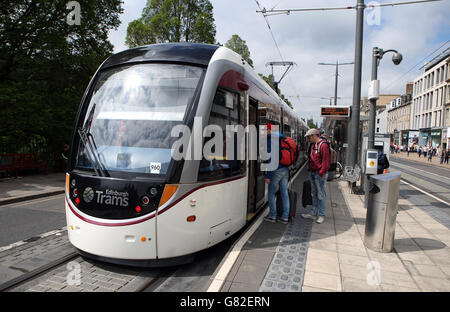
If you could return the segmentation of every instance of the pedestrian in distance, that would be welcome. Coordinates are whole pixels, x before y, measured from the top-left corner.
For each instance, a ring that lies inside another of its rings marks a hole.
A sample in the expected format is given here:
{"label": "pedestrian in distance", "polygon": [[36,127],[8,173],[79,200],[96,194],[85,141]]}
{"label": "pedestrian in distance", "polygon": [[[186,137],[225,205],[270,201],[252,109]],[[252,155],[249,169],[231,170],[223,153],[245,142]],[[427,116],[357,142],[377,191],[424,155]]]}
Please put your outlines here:
{"label": "pedestrian in distance", "polygon": [[70,150],[70,146],[68,144],[64,144],[63,149],[61,153],[61,157],[63,161],[62,167],[64,172],[65,170],[66,172],[67,168],[68,162]]}
{"label": "pedestrian in distance", "polygon": [[328,176],[328,170],[330,166],[330,149],[325,139],[320,138],[320,130],[316,129],[310,129],[305,135],[310,143],[311,144],[309,149],[308,156],[310,160],[309,177],[311,184],[312,207],[309,213],[300,215],[304,218],[315,220],[319,224],[323,223],[325,219],[326,205],[326,183]]}
{"label": "pedestrian in distance", "polygon": [[440,157],[440,164],[443,164],[445,157],[446,152],[444,148],[442,148],[440,154],[441,152]]}
{"label": "pedestrian in distance", "polygon": [[432,162],[433,153],[433,149],[431,147],[428,152],[428,161]]}
{"label": "pedestrian in distance", "polygon": [[[288,165],[282,165],[281,141],[284,137],[281,133],[273,131],[273,125],[269,123],[266,125],[267,129],[267,150],[270,155],[271,151],[271,141],[273,136],[280,140],[279,150],[279,161],[278,168],[273,171],[267,171],[265,177],[265,182],[269,185],[268,188],[269,214],[263,220],[270,222],[275,222],[277,221],[284,224],[288,224],[290,207],[288,188],[289,170]],[[281,218],[277,220],[276,193],[279,188],[282,202],[282,213]]]}
{"label": "pedestrian in distance", "polygon": [[378,161],[377,174],[383,174],[384,170],[389,168],[390,165],[386,154],[385,154],[380,151],[378,151]]}
{"label": "pedestrian in distance", "polygon": [[447,164],[449,163],[450,153],[450,148],[446,150],[445,158],[444,162]]}

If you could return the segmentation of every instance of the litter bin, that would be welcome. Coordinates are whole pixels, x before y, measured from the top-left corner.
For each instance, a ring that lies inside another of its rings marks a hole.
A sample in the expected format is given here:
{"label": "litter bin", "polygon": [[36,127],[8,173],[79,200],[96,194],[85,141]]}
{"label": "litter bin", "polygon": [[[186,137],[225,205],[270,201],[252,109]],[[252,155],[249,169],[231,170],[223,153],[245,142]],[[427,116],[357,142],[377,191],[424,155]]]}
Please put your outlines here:
{"label": "litter bin", "polygon": [[370,176],[370,188],[368,202],[366,219],[364,243],[366,247],[374,251],[387,253],[392,252],[395,232],[396,218],[398,210],[398,203],[399,189],[401,174],[399,171],[385,174]]}

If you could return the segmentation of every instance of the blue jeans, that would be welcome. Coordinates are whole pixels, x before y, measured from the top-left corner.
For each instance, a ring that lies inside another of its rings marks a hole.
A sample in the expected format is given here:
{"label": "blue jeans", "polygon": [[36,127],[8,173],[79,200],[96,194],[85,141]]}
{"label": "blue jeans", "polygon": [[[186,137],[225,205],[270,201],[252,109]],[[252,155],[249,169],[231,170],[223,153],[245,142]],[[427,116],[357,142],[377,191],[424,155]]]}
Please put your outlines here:
{"label": "blue jeans", "polygon": [[310,172],[309,177],[311,184],[312,207],[309,213],[314,216],[318,216],[325,217],[326,203],[326,188],[325,183],[327,180],[328,173],[320,177],[317,172]]}
{"label": "blue jeans", "polygon": [[273,171],[270,179],[270,183],[268,189],[268,198],[270,210],[269,215],[270,218],[277,218],[276,199],[275,195],[279,188],[280,190],[283,210],[281,219],[288,220],[289,216],[289,212],[290,208],[288,190],[288,185],[289,171],[287,167],[283,167]]}

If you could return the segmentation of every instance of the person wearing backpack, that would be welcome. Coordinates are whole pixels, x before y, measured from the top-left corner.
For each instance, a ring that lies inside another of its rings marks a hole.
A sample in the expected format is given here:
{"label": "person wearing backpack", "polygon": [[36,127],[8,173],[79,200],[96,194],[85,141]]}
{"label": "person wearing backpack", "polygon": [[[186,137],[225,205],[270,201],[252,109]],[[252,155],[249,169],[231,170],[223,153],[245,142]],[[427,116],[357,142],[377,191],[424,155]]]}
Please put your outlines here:
{"label": "person wearing backpack", "polygon": [[386,154],[385,154],[380,151],[378,151],[378,161],[377,174],[383,174],[384,170],[389,168],[390,165]]}
{"label": "person wearing backpack", "polygon": [[[295,142],[290,138],[285,138],[281,133],[273,131],[273,125],[270,123],[266,125],[267,129],[267,145],[268,153],[271,154],[271,137],[276,136],[280,140],[279,149],[279,161],[278,168],[273,171],[267,171],[265,177],[265,181],[269,186],[268,188],[269,214],[263,219],[269,222],[275,222],[277,221],[284,224],[288,224],[290,207],[288,188],[289,166],[294,162],[296,149]],[[282,205],[282,213],[281,218],[277,220],[276,195],[275,195],[279,188],[280,190]]]}
{"label": "person wearing backpack", "polygon": [[308,154],[310,161],[309,179],[311,183],[312,207],[309,213],[301,215],[303,218],[316,220],[317,224],[321,224],[325,221],[326,201],[326,188],[325,184],[327,180],[329,167],[330,167],[330,151],[329,146],[326,140],[320,137],[320,130],[316,129],[310,129],[305,135],[311,144]]}

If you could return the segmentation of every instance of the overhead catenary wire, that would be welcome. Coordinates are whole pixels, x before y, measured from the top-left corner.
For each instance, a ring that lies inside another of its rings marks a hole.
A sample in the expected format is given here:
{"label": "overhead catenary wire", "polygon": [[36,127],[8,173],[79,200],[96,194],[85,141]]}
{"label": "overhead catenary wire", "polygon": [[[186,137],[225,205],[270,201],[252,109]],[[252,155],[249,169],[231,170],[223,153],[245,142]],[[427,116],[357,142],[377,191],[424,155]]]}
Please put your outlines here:
{"label": "overhead catenary wire", "polygon": [[[265,15],[264,18],[268,27],[269,31],[277,49],[279,55],[283,63],[284,62],[285,62],[282,54],[278,44],[276,40],[267,17]],[[296,94],[299,94],[295,86],[292,81],[290,76],[288,76],[289,81]],[[255,0],[256,3],[260,10],[261,8],[262,10],[261,6],[257,0]],[[278,2],[277,6],[279,4]]]}
{"label": "overhead catenary wire", "polygon": [[447,41],[432,52],[430,53],[422,59],[416,64],[412,67],[406,72],[397,78],[388,83],[386,88],[383,88],[384,93],[385,92],[393,88],[398,81],[405,76],[419,65],[423,64],[423,62],[450,42],[450,40],[447,40]]}
{"label": "overhead catenary wire", "polygon": [[[292,12],[298,12],[319,11],[327,11],[342,10],[346,10],[357,9],[357,6],[338,7],[316,8],[308,8],[286,9],[275,9],[267,10],[259,6],[261,11],[255,11],[258,13],[262,13],[265,17],[270,16],[284,14],[288,15]],[[393,6],[413,4],[423,3],[430,2],[443,1],[441,0],[418,0],[416,1],[410,1],[390,3],[380,3],[364,5],[366,9],[367,8],[384,7],[389,6]]]}
{"label": "overhead catenary wire", "polygon": [[[430,2],[435,2],[443,0],[422,0],[408,1],[388,3],[372,3],[365,5],[364,2],[355,6],[339,7],[317,8],[309,8],[287,9],[274,9],[279,3],[275,7],[270,10],[266,10],[266,8],[262,8],[256,0],[255,0],[260,10],[255,12],[262,13],[268,25],[275,43],[276,42],[270,27],[267,17],[275,15],[286,14],[288,15],[292,12],[322,11],[343,10],[356,9],[360,9],[361,5],[365,8],[370,8],[394,6],[425,3]],[[406,72],[402,77],[407,74]],[[276,43],[278,51],[279,49]]]}

